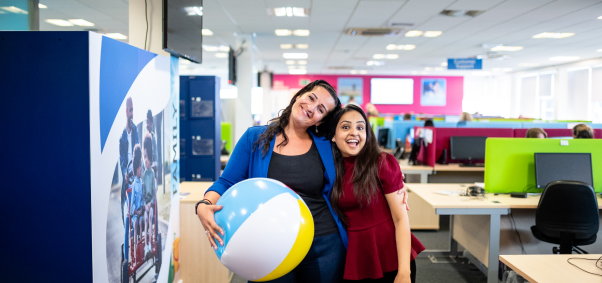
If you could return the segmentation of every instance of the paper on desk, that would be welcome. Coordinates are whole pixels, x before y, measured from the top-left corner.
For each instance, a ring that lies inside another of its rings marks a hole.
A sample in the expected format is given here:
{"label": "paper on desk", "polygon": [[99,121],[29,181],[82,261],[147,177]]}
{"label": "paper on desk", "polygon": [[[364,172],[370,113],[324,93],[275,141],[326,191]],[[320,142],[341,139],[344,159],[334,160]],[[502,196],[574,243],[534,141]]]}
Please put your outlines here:
{"label": "paper on desk", "polygon": [[435,192],[435,193],[443,195],[452,196],[458,196],[462,194],[459,191],[455,190],[441,190],[443,191],[439,191]]}

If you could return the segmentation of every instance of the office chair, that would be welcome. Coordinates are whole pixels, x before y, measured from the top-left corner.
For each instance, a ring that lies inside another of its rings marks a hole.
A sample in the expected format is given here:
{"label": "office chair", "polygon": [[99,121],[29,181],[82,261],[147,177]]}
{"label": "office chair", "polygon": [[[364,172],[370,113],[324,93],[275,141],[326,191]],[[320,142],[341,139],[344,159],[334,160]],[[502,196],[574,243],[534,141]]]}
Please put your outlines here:
{"label": "office chair", "polygon": [[531,227],[531,231],[536,238],[542,241],[554,244],[559,244],[561,248],[553,247],[553,253],[567,254],[571,254],[574,246],[578,253],[588,253],[576,246],[593,244],[596,240],[599,227],[599,210],[595,192],[593,188],[586,183],[574,181],[555,181],[548,184],[542,194],[536,212],[536,225]]}

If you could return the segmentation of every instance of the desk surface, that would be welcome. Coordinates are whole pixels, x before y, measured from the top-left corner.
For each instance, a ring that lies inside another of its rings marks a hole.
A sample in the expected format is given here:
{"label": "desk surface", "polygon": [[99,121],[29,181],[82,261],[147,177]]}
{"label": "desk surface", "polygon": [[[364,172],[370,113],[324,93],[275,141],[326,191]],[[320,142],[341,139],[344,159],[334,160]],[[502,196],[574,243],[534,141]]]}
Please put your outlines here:
{"label": "desk surface", "polygon": [[[602,255],[588,254],[573,254],[571,255],[501,255],[499,259],[520,275],[532,283],[543,282],[601,282],[602,280],[600,276],[589,274],[568,263],[567,258],[580,258],[599,259]],[[602,270],[596,268],[596,260],[584,260],[574,259],[570,262],[587,271],[602,275]]]}
{"label": "desk surface", "polygon": [[412,165],[408,164],[408,160],[400,160],[399,162],[400,168],[402,172],[411,171],[433,171],[434,167],[423,165]]}
{"label": "desk surface", "polygon": [[449,164],[444,165],[438,164],[436,164],[434,168],[435,171],[444,171],[463,172],[483,172],[485,171],[485,167],[460,167],[460,163],[451,163]]}
{"label": "desk surface", "polygon": [[180,203],[192,203],[190,202],[196,203],[204,198],[204,194],[209,187],[214,183],[212,182],[181,182],[180,185],[180,193],[190,193],[186,197],[180,200]]}
{"label": "desk surface", "polygon": [[[427,202],[434,208],[503,208],[526,209],[533,209],[537,208],[539,202],[540,196],[529,196],[526,198],[513,198],[508,194],[503,194],[497,195],[487,193],[484,199],[480,198],[463,196],[449,196],[436,193],[438,191],[460,191],[465,192],[467,187],[475,184],[408,184],[408,188]],[[599,207],[602,210],[602,199],[598,199]]]}

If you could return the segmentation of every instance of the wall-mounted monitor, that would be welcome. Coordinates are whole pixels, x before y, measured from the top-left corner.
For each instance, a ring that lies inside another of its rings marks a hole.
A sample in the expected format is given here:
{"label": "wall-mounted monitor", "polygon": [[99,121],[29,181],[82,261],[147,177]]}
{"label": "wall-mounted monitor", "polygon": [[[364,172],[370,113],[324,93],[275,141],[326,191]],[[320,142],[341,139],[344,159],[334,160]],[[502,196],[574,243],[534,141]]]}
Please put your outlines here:
{"label": "wall-mounted monitor", "polygon": [[163,0],[163,49],[175,56],[187,59],[193,62],[202,63],[202,34],[203,4],[203,0]]}
{"label": "wall-mounted monitor", "polygon": [[371,104],[413,104],[414,84],[414,80],[409,78],[373,78],[371,81]]}

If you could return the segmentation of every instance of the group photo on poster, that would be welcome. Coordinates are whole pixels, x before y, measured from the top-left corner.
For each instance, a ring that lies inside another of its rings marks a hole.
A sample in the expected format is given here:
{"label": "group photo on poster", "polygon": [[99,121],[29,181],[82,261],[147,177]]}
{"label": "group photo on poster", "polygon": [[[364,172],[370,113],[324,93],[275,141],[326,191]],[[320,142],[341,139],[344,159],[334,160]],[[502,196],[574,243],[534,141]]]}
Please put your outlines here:
{"label": "group photo on poster", "polygon": [[422,89],[421,94],[421,106],[446,106],[446,79],[421,79],[421,86]]}
{"label": "group photo on poster", "polygon": [[353,104],[358,106],[363,104],[363,78],[338,78],[337,82],[337,86],[338,94],[340,100],[343,105],[349,104]]}

